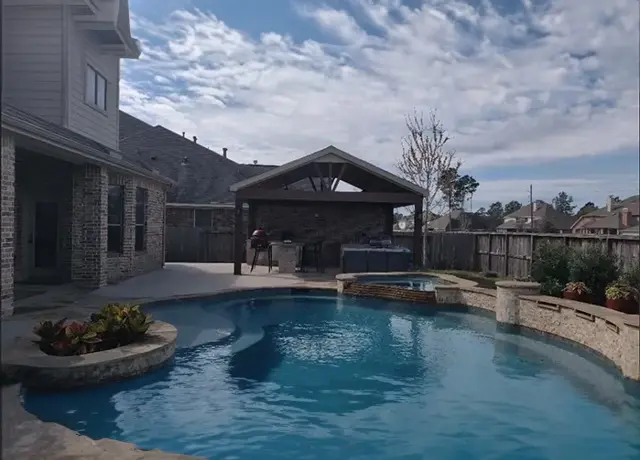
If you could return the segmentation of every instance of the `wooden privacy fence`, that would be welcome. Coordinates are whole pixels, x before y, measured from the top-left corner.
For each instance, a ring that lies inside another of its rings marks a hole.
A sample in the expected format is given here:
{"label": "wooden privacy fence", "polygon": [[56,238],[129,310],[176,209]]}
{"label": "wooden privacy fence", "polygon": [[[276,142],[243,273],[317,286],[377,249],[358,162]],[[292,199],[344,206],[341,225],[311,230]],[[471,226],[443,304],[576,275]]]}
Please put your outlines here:
{"label": "wooden privacy fence", "polygon": [[228,231],[224,232],[218,232],[197,228],[183,227],[167,227],[166,256],[167,262],[198,262],[221,263],[233,263],[234,234]]}
{"label": "wooden privacy fence", "polygon": [[[553,242],[577,248],[584,248],[598,246],[617,256],[623,268],[640,259],[640,240],[634,237],[582,235],[510,233],[460,232],[429,232],[427,236],[427,266],[436,269],[460,270],[486,272],[495,272],[500,276],[516,278],[524,278],[529,275],[532,257],[536,247],[545,242]],[[166,258],[167,262],[194,262],[233,263],[234,234],[229,231],[219,232],[197,228],[167,227]],[[394,243],[412,249],[413,245],[413,233],[394,233]]]}
{"label": "wooden privacy fence", "polygon": [[[516,278],[524,278],[529,276],[532,258],[536,247],[545,242],[560,244],[575,248],[600,247],[617,256],[623,268],[640,259],[640,240],[634,237],[560,234],[503,233],[467,232],[429,232],[427,236],[427,266],[436,269],[444,269],[489,272],[495,272],[500,276]],[[395,244],[412,248],[412,235],[397,233],[393,235]]]}

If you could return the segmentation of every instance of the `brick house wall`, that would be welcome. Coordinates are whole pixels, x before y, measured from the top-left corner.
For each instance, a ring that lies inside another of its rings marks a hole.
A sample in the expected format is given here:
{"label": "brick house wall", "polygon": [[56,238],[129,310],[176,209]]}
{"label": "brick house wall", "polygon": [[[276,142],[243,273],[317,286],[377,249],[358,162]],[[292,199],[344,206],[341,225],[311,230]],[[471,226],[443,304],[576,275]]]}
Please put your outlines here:
{"label": "brick house wall", "polygon": [[[124,233],[122,253],[108,253],[107,262],[107,283],[115,282],[157,269],[163,265],[164,257],[165,189],[158,183],[142,178],[117,174],[108,174],[108,185],[124,185]],[[136,190],[139,186],[147,191],[145,249],[141,251],[135,251],[135,224]]]}
{"label": "brick house wall", "polygon": [[[2,229],[1,233],[2,279],[1,288],[2,316],[10,315],[13,311],[14,282],[27,278],[27,268],[33,269],[34,241],[33,214],[37,202],[57,203],[58,207],[57,250],[57,265],[50,270],[56,276],[94,288],[105,286],[108,282],[120,280],[162,267],[164,259],[165,209],[166,197],[165,185],[133,175],[112,174],[104,167],[89,164],[77,165],[25,150],[16,150],[14,136],[2,131],[1,208]],[[107,250],[108,193],[109,181],[123,184],[125,191],[124,209],[123,252],[118,254],[109,254]],[[135,251],[135,194],[137,186],[147,190],[145,251]]]}
{"label": "brick house wall", "polygon": [[14,138],[3,130],[1,134],[0,155],[1,166],[0,175],[0,224],[0,251],[1,259],[0,264],[1,272],[0,295],[0,306],[1,318],[13,314],[14,260],[14,246],[15,224],[14,216],[15,200],[15,145]]}

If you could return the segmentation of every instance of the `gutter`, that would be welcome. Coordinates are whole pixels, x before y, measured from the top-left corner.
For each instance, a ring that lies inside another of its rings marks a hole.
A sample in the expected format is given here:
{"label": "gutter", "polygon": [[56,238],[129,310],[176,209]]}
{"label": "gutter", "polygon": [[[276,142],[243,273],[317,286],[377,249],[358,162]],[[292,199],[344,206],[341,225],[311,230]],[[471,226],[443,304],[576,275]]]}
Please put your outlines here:
{"label": "gutter", "polygon": [[[167,202],[165,206],[173,208],[194,209],[235,209],[235,203],[205,203],[201,204],[195,203],[173,203]],[[248,209],[249,205],[245,203],[243,206],[244,209]]]}
{"label": "gutter", "polygon": [[[15,133],[36,139],[59,148],[66,150],[79,156],[84,159],[119,170],[123,172],[140,176],[171,186],[178,184],[173,180],[156,173],[135,167],[134,165],[129,166],[115,161],[111,161],[103,156],[109,154],[80,144],[70,139],[67,139],[26,122],[13,120],[6,116],[3,116],[2,123],[2,128],[9,130]],[[87,153],[86,149],[95,152],[95,154]],[[14,121],[13,126],[8,120]]]}

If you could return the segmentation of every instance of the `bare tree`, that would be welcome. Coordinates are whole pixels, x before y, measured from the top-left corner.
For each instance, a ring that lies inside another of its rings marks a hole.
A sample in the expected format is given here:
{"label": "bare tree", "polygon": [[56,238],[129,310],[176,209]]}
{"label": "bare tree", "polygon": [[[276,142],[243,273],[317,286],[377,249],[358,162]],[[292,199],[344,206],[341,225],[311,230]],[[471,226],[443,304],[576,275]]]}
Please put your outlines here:
{"label": "bare tree", "polygon": [[423,115],[414,110],[412,114],[405,117],[408,133],[402,140],[402,155],[397,164],[398,170],[404,178],[425,189],[424,204],[423,235],[423,263],[426,263],[427,247],[426,229],[428,217],[438,205],[439,192],[439,180],[443,173],[452,168],[458,169],[461,163],[456,159],[455,150],[449,149],[447,145],[450,139],[447,134],[435,111],[430,112],[429,119],[425,122]]}

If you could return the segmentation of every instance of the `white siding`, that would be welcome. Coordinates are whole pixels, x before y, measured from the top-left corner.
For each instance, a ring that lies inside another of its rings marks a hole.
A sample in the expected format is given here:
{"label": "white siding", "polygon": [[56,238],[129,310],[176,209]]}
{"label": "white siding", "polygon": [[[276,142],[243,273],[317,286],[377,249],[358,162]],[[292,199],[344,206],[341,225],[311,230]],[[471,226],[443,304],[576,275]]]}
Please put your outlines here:
{"label": "white siding", "polygon": [[3,10],[2,27],[3,59],[3,102],[7,103],[57,124],[61,124],[63,117],[63,68],[62,64],[63,54],[63,7],[6,6]]}
{"label": "white siding", "polygon": [[[87,32],[80,29],[74,22],[70,20],[69,27],[69,105],[68,128],[93,139],[111,148],[118,149],[118,118],[119,96],[119,58],[114,56],[101,54],[96,43]],[[87,65],[90,65],[107,80],[107,112],[103,112],[85,103],[85,74]]]}

